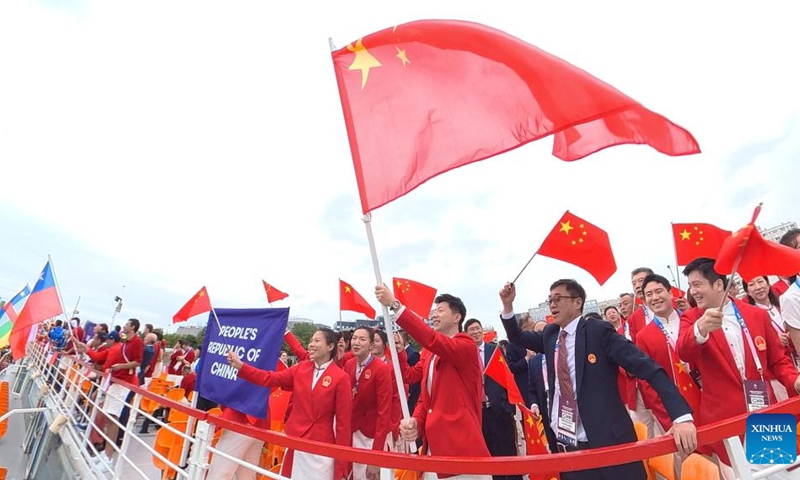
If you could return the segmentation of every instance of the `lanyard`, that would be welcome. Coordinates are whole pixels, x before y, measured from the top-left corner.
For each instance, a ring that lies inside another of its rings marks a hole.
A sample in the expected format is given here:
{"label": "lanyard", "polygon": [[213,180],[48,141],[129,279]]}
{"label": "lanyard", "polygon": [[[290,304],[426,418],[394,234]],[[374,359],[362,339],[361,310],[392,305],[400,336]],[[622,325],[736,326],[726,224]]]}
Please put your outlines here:
{"label": "lanyard", "polygon": [[664,335],[669,345],[674,349],[675,347],[675,343],[671,338],[665,326],[660,320],[657,316],[654,315],[653,320],[653,321],[660,329]]}
{"label": "lanyard", "polygon": [[629,322],[627,321],[623,320],[623,327],[624,335],[626,339],[631,340]]}
{"label": "lanyard", "polygon": [[[759,358],[751,335],[737,307],[733,301],[730,302],[737,320],[746,338],[752,354],[755,364],[763,382],[763,369]],[[746,379],[745,373],[741,371],[743,379]],[[745,364],[744,368],[746,368]]]}
{"label": "lanyard", "polygon": [[542,375],[546,394],[548,391],[549,393],[549,384],[547,372],[547,367],[546,358],[543,354],[542,357]]}
{"label": "lanyard", "polygon": [[362,366],[357,364],[356,375],[355,390],[358,391],[360,379],[361,374],[366,367],[372,362],[374,358],[372,354],[369,354],[369,355],[367,359]]}

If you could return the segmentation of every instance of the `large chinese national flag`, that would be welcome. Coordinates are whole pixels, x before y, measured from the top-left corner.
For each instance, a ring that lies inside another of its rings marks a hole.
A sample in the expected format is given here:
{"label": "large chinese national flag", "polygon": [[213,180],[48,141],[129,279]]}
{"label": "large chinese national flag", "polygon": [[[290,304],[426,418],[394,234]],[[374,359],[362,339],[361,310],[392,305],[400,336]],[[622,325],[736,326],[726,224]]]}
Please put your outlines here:
{"label": "large chinese national flag", "polygon": [[590,273],[602,286],[613,274],[617,268],[608,235],[605,231],[567,211],[557,223],[537,252],[537,254],[564,261],[580,267]]}
{"label": "large chinese national flag", "polygon": [[683,155],[701,152],[691,133],[581,69],[501,31],[475,23],[444,20],[423,20],[393,27],[369,35],[333,52],[332,56],[364,214],[406,194],[432,177],[464,165],[483,160],[549,135],[554,135],[553,155],[571,162],[610,146],[622,144],[646,144],[667,155]]}
{"label": "large chinese national flag", "polygon": [[716,256],[724,241],[731,233],[731,231],[725,230],[710,224],[700,223],[673,223],[672,226],[677,265],[686,265],[697,258],[704,257],[713,258]]}

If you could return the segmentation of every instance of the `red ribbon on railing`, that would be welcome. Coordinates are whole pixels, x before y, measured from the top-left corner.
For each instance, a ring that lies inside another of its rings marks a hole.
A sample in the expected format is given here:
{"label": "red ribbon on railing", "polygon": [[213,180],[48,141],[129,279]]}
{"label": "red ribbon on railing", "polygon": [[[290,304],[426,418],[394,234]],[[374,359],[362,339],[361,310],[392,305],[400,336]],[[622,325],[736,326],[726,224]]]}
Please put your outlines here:
{"label": "red ribbon on railing", "polygon": [[[122,384],[136,393],[156,401],[168,408],[174,408],[195,418],[238,433],[260,439],[266,442],[314,454],[351,462],[397,469],[455,474],[510,475],[526,474],[531,472],[542,473],[562,472],[591,469],[633,462],[676,452],[673,436],[664,436],[644,441],[575,452],[529,456],[505,457],[454,457],[411,455],[352,448],[290,436],[231,421],[200,411],[158,395],[139,387],[111,378],[114,382]],[[746,420],[749,414],[743,414],[719,422],[698,428],[698,446],[713,444],[726,438],[744,435]],[[763,409],[758,413],[781,413],[800,414],[800,396]],[[87,365],[74,357],[69,357],[83,365]]]}

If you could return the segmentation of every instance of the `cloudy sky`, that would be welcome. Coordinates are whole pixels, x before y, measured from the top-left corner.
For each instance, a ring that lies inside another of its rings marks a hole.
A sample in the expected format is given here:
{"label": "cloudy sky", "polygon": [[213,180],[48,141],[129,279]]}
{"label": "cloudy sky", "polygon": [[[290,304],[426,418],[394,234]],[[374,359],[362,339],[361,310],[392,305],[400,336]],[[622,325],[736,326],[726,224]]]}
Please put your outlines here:
{"label": "cloudy sky", "polygon": [[610,235],[619,270],[603,287],[572,265],[537,257],[518,283],[519,309],[535,306],[546,296],[549,283],[562,276],[579,279],[593,298],[605,299],[629,289],[629,270],[645,264],[667,275],[666,265],[674,262],[670,222],[708,222],[734,230],[747,222],[755,205],[763,200],[762,227],[800,219],[795,193],[800,172],[800,75],[793,60],[800,37],[788,2],[726,4],[725,8],[680,0],[661,7],[644,2],[359,2],[203,2],[0,1],[0,159],[4,179],[0,194],[0,297],[7,299],[28,281],[32,286],[50,254],[67,310],[80,298],[81,317],[104,322],[112,316],[116,294],[125,298],[123,315],[161,326],[204,284],[218,307],[266,307],[261,278],[288,292],[292,314],[330,324],[338,318],[338,277],[346,280],[370,300],[374,279],[328,44],[329,36],[339,48],[369,33],[409,21],[436,18],[470,20],[501,29],[583,68],[691,131],[701,144],[702,155],[671,159],[643,146],[614,147],[572,164],[552,158],[550,138],[437,178],[374,213],[374,231],[383,274],[413,278],[464,298],[470,315],[498,324],[498,289],[518,271],[566,209],[604,228]]}

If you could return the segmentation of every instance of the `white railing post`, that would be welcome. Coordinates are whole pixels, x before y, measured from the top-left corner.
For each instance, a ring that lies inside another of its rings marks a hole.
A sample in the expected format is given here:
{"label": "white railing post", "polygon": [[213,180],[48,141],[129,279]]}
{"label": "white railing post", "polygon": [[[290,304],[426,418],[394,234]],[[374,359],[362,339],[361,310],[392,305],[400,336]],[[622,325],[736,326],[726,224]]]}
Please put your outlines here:
{"label": "white railing post", "polygon": [[723,440],[728,455],[737,480],[754,480],[750,469],[750,464],[747,460],[744,448],[738,436],[730,437]]}
{"label": "white railing post", "polygon": [[381,468],[380,471],[380,480],[394,480],[395,477],[393,469]]}
{"label": "white railing post", "polygon": [[191,450],[188,462],[188,480],[202,480],[205,476],[208,466],[209,453],[208,449],[213,439],[215,427],[206,421],[198,421],[194,436],[195,442]]}
{"label": "white railing post", "polygon": [[[121,471],[123,463],[123,459],[128,460],[127,456],[127,452],[130,441],[131,435],[135,435],[134,428],[138,410],[140,406],[141,396],[139,395],[134,395],[133,404],[129,410],[129,415],[127,423],[125,426],[122,444],[118,453],[115,469],[115,478],[120,478]],[[112,442],[116,440],[111,438]]]}

